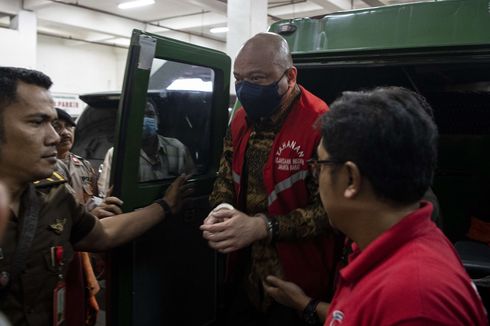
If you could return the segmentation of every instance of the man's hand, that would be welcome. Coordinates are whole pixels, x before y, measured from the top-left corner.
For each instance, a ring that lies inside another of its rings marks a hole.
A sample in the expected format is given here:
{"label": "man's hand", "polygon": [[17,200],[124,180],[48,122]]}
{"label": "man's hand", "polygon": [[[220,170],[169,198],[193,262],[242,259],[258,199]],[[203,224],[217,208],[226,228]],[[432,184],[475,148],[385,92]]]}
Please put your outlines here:
{"label": "man's hand", "polygon": [[220,210],[233,210],[234,208],[231,204],[225,203],[221,203],[210,212],[210,213],[203,222],[203,224],[209,224],[207,225],[214,224],[220,222],[222,222],[226,219],[222,218],[218,218],[215,213],[219,211]]}
{"label": "man's hand", "polygon": [[214,209],[208,216],[200,227],[203,232],[203,237],[207,240],[210,247],[222,253],[227,253],[232,252],[247,246],[256,241],[267,238],[267,229],[266,222],[260,217],[247,215],[239,210],[233,209]]}
{"label": "man's hand", "polygon": [[191,194],[193,190],[190,185],[184,186],[185,182],[189,179],[190,175],[182,175],[177,177],[167,189],[163,198],[168,205],[169,205],[171,210],[173,214],[177,213],[182,207],[183,200]]}
{"label": "man's hand", "polygon": [[122,211],[121,206],[123,203],[119,198],[112,196],[110,197],[106,197],[99,206],[98,206],[89,212],[94,215],[99,219],[116,215],[122,214]]}
{"label": "man's hand", "polygon": [[289,307],[294,309],[298,311],[303,311],[306,306],[311,299],[304,292],[299,286],[294,283],[285,281],[277,277],[269,275],[271,276],[267,276],[266,280],[263,284],[265,291],[276,301],[281,304]]}

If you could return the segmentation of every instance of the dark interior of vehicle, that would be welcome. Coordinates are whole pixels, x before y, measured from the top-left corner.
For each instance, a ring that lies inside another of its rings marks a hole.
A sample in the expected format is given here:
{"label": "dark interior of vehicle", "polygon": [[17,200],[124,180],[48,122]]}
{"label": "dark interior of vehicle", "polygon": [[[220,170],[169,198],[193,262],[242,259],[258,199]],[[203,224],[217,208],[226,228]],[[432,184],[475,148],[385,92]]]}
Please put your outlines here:
{"label": "dark interior of vehicle", "polygon": [[187,148],[190,152],[196,166],[197,173],[201,174],[206,172],[208,168],[210,160],[210,123],[212,104],[212,93],[199,91],[167,91],[161,92],[152,92],[150,91],[148,95],[156,105],[159,118],[159,128],[158,133],[166,137],[171,137],[179,139]]}
{"label": "dark interior of vehicle", "polygon": [[299,82],[312,92],[330,103],[345,90],[358,90],[387,85],[402,86],[416,91],[425,96],[433,108],[435,120],[440,133],[438,165],[433,186],[440,203],[444,232],[454,242],[465,238],[471,216],[475,216],[486,221],[490,221],[490,208],[488,201],[490,190],[486,186],[490,180],[489,174],[490,158],[490,63],[470,63],[454,62],[437,64],[433,62],[410,64],[364,64],[360,66],[345,67],[327,66],[299,66]]}

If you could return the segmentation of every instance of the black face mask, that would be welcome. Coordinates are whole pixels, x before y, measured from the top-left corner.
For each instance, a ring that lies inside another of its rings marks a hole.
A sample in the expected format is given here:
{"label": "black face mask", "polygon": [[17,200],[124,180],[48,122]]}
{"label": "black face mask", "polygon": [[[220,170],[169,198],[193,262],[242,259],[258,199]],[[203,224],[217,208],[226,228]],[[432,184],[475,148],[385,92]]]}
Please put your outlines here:
{"label": "black face mask", "polygon": [[259,85],[251,83],[247,81],[241,81],[235,85],[236,93],[239,100],[247,114],[247,117],[255,121],[259,120],[261,118],[270,117],[278,107],[284,94],[280,95],[278,92],[278,83],[284,76],[288,70],[286,70],[278,80],[268,85]]}

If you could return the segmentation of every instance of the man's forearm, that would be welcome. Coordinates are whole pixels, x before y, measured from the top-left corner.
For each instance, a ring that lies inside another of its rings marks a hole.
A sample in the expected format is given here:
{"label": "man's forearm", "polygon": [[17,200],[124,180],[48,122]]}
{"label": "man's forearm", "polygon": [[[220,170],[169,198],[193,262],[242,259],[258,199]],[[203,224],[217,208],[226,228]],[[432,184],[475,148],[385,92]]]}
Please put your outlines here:
{"label": "man's forearm", "polygon": [[275,240],[289,240],[311,238],[325,233],[330,227],[327,215],[319,200],[315,200],[313,203],[303,208],[299,208],[294,210],[288,214],[272,217],[275,219],[277,226],[277,231],[275,231]]}
{"label": "man's forearm", "polygon": [[156,224],[162,221],[165,217],[163,208],[157,204],[153,204],[136,211],[109,217],[96,221],[96,224],[90,233],[75,246],[77,250],[92,251],[104,251],[118,246],[132,240],[145,232]]}
{"label": "man's forearm", "polygon": [[139,236],[155,225],[163,220],[164,216],[164,212],[161,206],[157,204],[153,204],[144,208],[131,212],[107,218],[100,220],[109,239],[109,246],[112,248],[127,242]]}

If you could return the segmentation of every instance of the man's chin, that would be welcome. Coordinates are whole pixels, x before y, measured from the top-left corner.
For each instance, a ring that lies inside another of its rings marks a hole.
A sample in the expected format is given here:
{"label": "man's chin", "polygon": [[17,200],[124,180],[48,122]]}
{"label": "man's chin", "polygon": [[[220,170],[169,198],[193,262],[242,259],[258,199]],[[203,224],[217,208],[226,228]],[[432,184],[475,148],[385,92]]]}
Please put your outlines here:
{"label": "man's chin", "polygon": [[54,165],[50,168],[43,169],[42,171],[38,171],[33,177],[32,181],[36,181],[48,178],[52,176],[54,171],[55,171],[55,164],[52,164]]}

